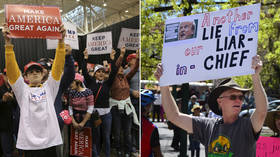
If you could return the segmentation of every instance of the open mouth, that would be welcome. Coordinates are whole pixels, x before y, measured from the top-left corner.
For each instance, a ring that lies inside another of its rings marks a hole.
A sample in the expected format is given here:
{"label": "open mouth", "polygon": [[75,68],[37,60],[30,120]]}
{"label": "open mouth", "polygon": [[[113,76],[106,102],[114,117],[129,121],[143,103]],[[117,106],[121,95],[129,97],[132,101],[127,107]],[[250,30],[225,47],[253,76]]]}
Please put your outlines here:
{"label": "open mouth", "polygon": [[185,33],[180,33],[180,37],[184,37],[185,35]]}
{"label": "open mouth", "polygon": [[240,108],[240,105],[235,105],[232,107],[236,108]]}

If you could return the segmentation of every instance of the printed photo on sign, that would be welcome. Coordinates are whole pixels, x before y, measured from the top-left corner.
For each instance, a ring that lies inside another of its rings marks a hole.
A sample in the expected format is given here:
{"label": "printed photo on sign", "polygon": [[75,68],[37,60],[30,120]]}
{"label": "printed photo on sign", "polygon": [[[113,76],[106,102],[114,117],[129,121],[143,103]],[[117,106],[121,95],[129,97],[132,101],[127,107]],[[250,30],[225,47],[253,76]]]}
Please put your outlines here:
{"label": "printed photo on sign", "polygon": [[178,37],[179,35],[179,40],[184,40],[194,38],[196,37],[197,24],[197,20],[193,21],[188,21],[182,22],[180,23]]}
{"label": "printed photo on sign", "polygon": [[196,38],[197,32],[197,25],[198,21],[196,18],[195,20],[185,21],[183,21],[179,23],[166,24],[165,37],[165,43],[170,42],[181,40],[192,39],[192,38]]}

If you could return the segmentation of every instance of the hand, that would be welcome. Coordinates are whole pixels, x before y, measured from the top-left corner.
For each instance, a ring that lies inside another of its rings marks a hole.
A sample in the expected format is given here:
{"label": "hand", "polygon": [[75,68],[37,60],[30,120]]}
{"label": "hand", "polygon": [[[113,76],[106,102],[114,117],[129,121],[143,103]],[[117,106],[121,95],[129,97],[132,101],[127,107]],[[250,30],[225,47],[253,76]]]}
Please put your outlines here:
{"label": "hand", "polygon": [[73,127],[76,129],[80,129],[80,127],[78,123],[73,120],[72,123],[73,123]]}
{"label": "hand", "polygon": [[71,55],[72,49],[70,45],[68,44],[66,44],[65,47],[66,55]]}
{"label": "hand", "polygon": [[8,92],[7,92],[2,96],[2,100],[5,102],[13,100],[13,98],[14,98],[12,93]]}
{"label": "hand", "polygon": [[162,76],[163,70],[162,65],[160,62],[157,67],[157,69],[154,74],[155,78],[159,81],[161,76]]}
{"label": "hand", "polygon": [[10,35],[10,31],[6,22],[5,24],[4,22],[2,32],[4,37],[5,43],[6,44],[11,44],[11,40],[9,36]]}
{"label": "hand", "polygon": [[112,48],[112,53],[111,51],[110,56],[111,60],[114,60],[115,58],[116,51],[113,49]]}
{"label": "hand", "polygon": [[255,71],[255,74],[253,75],[259,75],[262,69],[263,64],[261,60],[260,61],[260,57],[261,56],[257,55],[253,57],[252,60],[252,69],[256,70]]}
{"label": "hand", "polygon": [[88,59],[88,52],[86,48],[83,52],[84,55],[84,59]]}
{"label": "hand", "polygon": [[132,94],[134,98],[139,98],[139,91],[135,90],[134,91],[133,89]]}
{"label": "hand", "polygon": [[125,46],[122,46],[121,49],[121,55],[124,55],[126,51],[126,50]]}
{"label": "hand", "polygon": [[65,34],[66,36],[66,31],[63,24],[61,24],[59,30],[59,31],[62,35],[62,38],[58,41],[63,42],[64,42]]}
{"label": "hand", "polygon": [[78,124],[80,129],[83,129],[85,124],[85,123],[82,122]]}
{"label": "hand", "polygon": [[136,52],[136,59],[140,58],[139,57],[139,49],[137,49]]}

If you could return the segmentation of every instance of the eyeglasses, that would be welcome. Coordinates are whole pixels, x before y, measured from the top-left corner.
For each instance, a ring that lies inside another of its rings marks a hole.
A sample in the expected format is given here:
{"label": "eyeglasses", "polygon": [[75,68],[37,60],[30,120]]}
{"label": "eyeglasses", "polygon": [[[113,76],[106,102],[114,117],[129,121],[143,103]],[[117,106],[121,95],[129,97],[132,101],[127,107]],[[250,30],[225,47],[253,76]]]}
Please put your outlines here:
{"label": "eyeglasses", "polygon": [[244,95],[231,95],[227,96],[223,96],[218,98],[228,98],[233,101],[237,99],[239,99],[241,101],[245,100],[244,99]]}

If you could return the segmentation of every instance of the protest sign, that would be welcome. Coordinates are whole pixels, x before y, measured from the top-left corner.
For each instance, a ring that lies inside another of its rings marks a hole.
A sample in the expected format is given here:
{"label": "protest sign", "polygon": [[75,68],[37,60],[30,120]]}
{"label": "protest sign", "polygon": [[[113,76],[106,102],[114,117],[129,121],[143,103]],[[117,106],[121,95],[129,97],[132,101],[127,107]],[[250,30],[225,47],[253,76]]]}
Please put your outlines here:
{"label": "protest sign", "polygon": [[111,53],[112,49],[112,36],[111,32],[100,32],[102,33],[98,33],[88,34],[87,37],[87,46],[88,54],[90,55],[94,55],[107,54]]}
{"label": "protest sign", "polygon": [[10,32],[10,37],[13,38],[42,38],[59,39],[62,37],[60,32],[59,34],[59,28],[61,24],[61,19],[59,9],[58,7],[46,6],[38,6],[18,5],[5,5],[5,19],[11,33]]}
{"label": "protest sign", "polygon": [[280,138],[274,137],[264,137],[260,136],[256,144],[256,157],[279,157],[280,153]]}
{"label": "protest sign", "polygon": [[[66,29],[66,33],[65,38],[64,40],[65,44],[69,44],[70,45],[72,49],[79,50],[79,44],[78,39],[77,30],[76,26],[71,23],[67,22],[64,22],[66,23],[62,23],[64,24],[64,28]],[[50,39],[45,40],[47,41],[47,47],[48,51],[50,49],[56,49],[58,44],[58,40]]]}
{"label": "protest sign", "polygon": [[252,74],[255,72],[251,69],[252,57],[256,55],[257,47],[259,24],[260,4],[251,5],[218,11],[183,17],[166,20],[163,47],[162,61],[163,67],[163,75],[160,80],[160,85],[163,86],[165,85],[180,84],[193,81],[198,81],[245,75]]}
{"label": "protest sign", "polygon": [[72,125],[71,127],[70,144],[70,155],[72,155],[82,157],[91,157],[92,155],[92,139],[91,128],[87,127],[86,127],[81,130],[76,130]]}
{"label": "protest sign", "polygon": [[121,33],[119,40],[118,46],[119,50],[122,46],[125,46],[127,50],[135,50],[139,49],[139,38],[140,40],[139,33],[139,29],[132,29],[126,28],[122,28]]}

